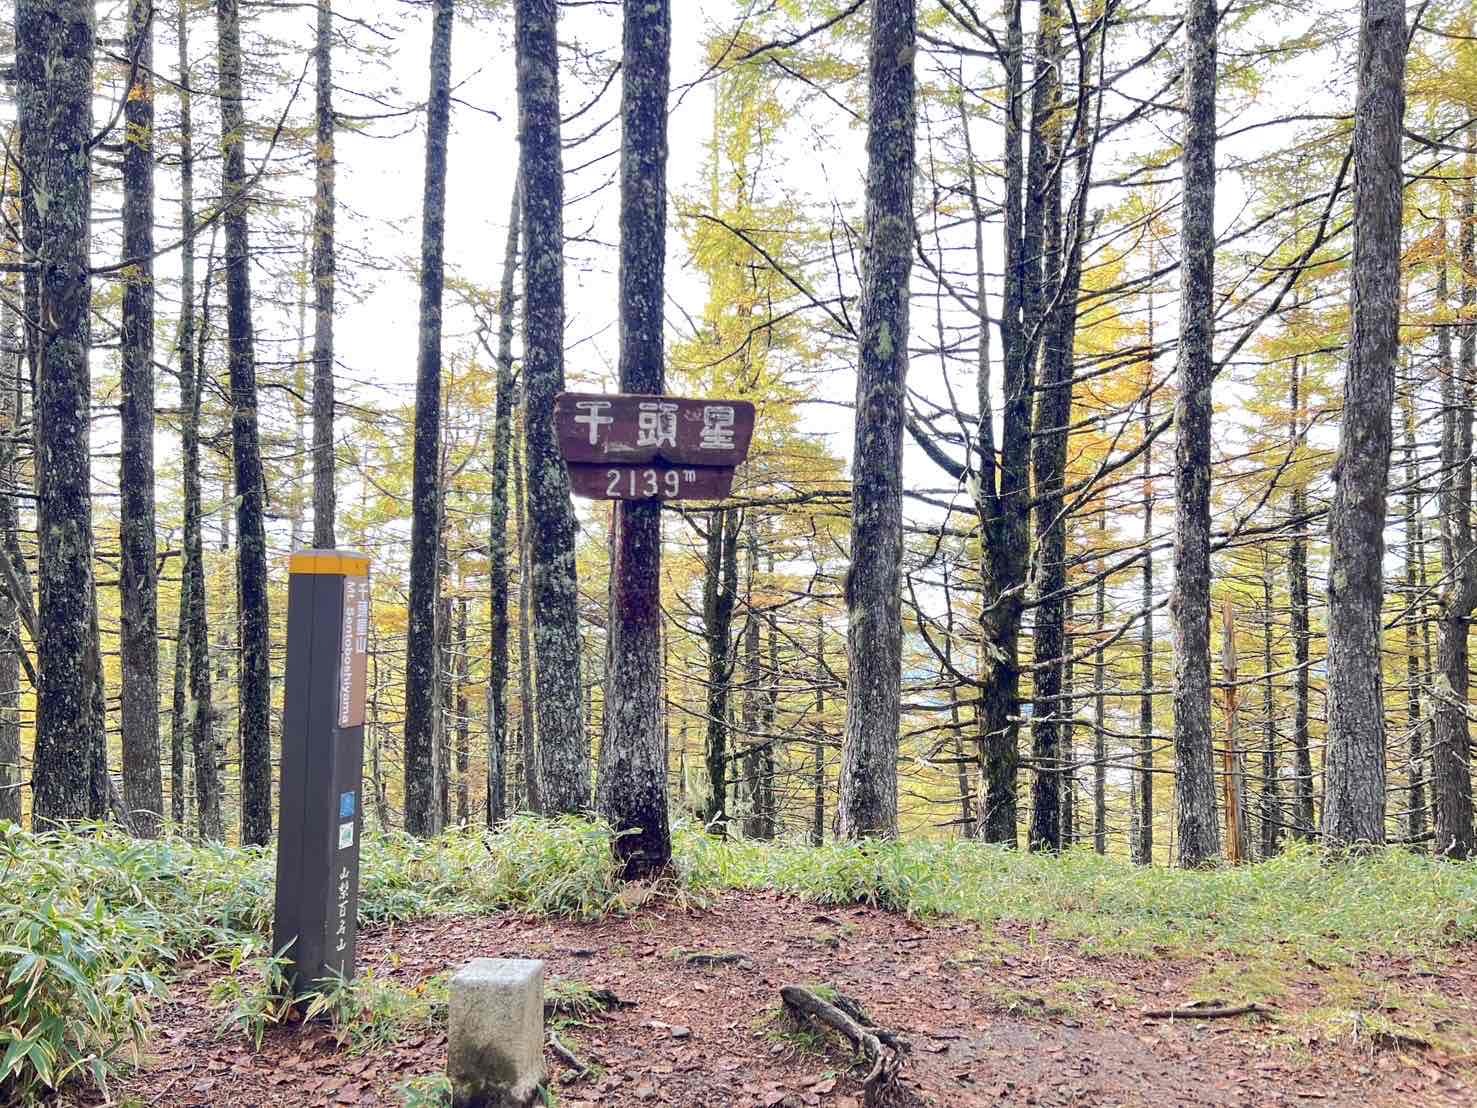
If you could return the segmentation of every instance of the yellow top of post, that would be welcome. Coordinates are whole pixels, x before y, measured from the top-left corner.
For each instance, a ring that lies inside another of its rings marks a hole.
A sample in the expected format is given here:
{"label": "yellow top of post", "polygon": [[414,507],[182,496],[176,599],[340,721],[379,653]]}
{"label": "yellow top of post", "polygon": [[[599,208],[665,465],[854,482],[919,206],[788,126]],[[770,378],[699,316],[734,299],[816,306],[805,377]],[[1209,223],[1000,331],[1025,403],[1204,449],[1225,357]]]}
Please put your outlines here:
{"label": "yellow top of post", "polygon": [[370,562],[369,556],[357,552],[333,550],[304,550],[293,552],[290,556],[289,569],[292,574],[313,574],[336,575],[348,577],[368,577]]}

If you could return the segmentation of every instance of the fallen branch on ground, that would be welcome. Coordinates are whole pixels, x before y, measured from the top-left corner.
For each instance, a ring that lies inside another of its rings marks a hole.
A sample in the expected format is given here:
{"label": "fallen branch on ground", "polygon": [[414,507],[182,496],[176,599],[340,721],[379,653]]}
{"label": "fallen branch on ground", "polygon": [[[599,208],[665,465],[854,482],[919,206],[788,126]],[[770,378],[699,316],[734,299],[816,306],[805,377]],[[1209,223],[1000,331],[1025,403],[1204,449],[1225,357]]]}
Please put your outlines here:
{"label": "fallen branch on ground", "polygon": [[1233,1017],[1249,1014],[1268,1014],[1271,1010],[1267,1007],[1258,1003],[1253,1002],[1242,1005],[1191,1007],[1146,1010],[1142,1013],[1145,1018],[1199,1019]]}
{"label": "fallen branch on ground", "polygon": [[853,1048],[873,1064],[864,1082],[864,1091],[868,1105],[881,1103],[881,1098],[896,1079],[902,1067],[904,1055],[909,1048],[907,1042],[891,1032],[875,1028],[854,1001],[837,997],[843,1003],[834,1003],[799,985],[785,985],[779,991],[787,1012],[798,1022],[803,1022],[807,1017],[838,1032],[850,1042]]}
{"label": "fallen branch on ground", "polygon": [[745,957],[741,952],[727,951],[719,951],[711,952],[695,951],[684,954],[684,961],[689,965],[707,967],[713,967],[740,963],[745,961]]}

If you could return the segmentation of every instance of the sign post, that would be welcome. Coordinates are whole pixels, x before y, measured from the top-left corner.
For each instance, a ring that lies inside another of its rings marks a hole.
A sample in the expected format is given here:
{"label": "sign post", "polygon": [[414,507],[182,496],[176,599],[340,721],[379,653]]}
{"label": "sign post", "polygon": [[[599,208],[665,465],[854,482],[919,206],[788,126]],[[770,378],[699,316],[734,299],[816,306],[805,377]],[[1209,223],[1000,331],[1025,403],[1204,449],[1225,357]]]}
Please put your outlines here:
{"label": "sign post", "polygon": [[360,554],[331,550],[296,551],[291,557],[273,948],[289,959],[289,976],[297,994],[326,981],[353,977],[362,818],[361,787],[369,609],[369,558]]}
{"label": "sign post", "polygon": [[736,466],[748,456],[755,418],[754,406],[745,401],[645,395],[563,393],[556,398],[555,427],[561,453],[568,466],[573,494],[588,499],[632,500],[723,499],[730,494]]}

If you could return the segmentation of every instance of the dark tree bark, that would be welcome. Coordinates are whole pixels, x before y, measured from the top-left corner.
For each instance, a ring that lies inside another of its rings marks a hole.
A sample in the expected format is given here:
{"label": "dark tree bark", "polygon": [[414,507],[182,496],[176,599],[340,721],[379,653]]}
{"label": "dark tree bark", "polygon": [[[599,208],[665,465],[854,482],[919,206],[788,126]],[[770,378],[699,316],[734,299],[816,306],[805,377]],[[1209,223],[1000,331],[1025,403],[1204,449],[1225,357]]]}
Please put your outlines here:
{"label": "dark tree bark", "polygon": [[[977,289],[980,330],[977,377],[980,418],[977,447],[983,540],[981,628],[984,685],[981,691],[981,738],[984,760],[978,829],[986,841],[1015,846],[1017,839],[1018,726],[1020,677],[1019,640],[1029,538],[1029,472],[1035,351],[1039,323],[1029,291],[1039,282],[1027,276],[1034,270],[1039,274],[1040,208],[1027,215],[1021,209],[1025,167],[1022,148],[1023,48],[1020,0],[1008,0],[1005,41],[1004,232],[1005,274],[1000,324],[1004,405],[998,467],[989,386],[988,323],[984,290],[985,263],[978,235],[976,241]],[[976,224],[984,225],[977,190],[973,190]]]}
{"label": "dark tree bark", "polygon": [[1402,196],[1401,138],[1404,112],[1405,6],[1402,0],[1362,0],[1354,147],[1354,238],[1351,271],[1351,330],[1334,494],[1329,508],[1328,675],[1328,740],[1322,826],[1325,845],[1382,844],[1385,838],[1385,731],[1381,654],[1382,577],[1395,358],[1398,338]]}
{"label": "dark tree bark", "polygon": [[[671,860],[667,805],[667,761],[661,681],[661,504],[653,501],[615,501],[612,520],[610,586],[604,717],[597,795],[599,813],[620,837],[613,842],[627,878],[641,878],[665,871]],[[619,380],[622,392],[657,395],[664,391],[664,273],[666,214],[667,100],[670,80],[671,0],[646,0],[623,6],[619,302],[620,332]]]}
{"label": "dark tree bark", "polygon": [[860,312],[852,496],[851,563],[846,579],[849,673],[846,722],[839,782],[838,837],[895,836],[898,829],[897,769],[901,679],[902,441],[909,330],[908,302],[913,233],[915,5],[912,0],[871,0],[866,200],[866,249]]}
{"label": "dark tree bark", "polygon": [[[1106,854],[1107,840],[1107,806],[1106,799],[1107,771],[1106,682],[1105,634],[1107,581],[1105,575],[1099,577],[1096,590],[1094,625],[1096,647],[1094,651],[1094,741],[1093,807],[1094,813],[1093,836],[1095,853]],[[1099,529],[1100,541],[1106,543],[1107,510],[1105,506],[1100,512]],[[1130,781],[1130,790],[1138,787],[1137,781]],[[1146,550],[1145,563],[1150,560]]]}
{"label": "dark tree bark", "polygon": [[[1423,622],[1425,591],[1422,583],[1424,555],[1424,529],[1420,507],[1419,469],[1415,437],[1416,429],[1415,404],[1411,389],[1401,397],[1405,467],[1404,525],[1405,529],[1403,558],[1405,599],[1411,610],[1404,622],[1407,712],[1409,739],[1408,776],[1410,791],[1406,835],[1412,840],[1423,839],[1426,829],[1426,778],[1423,761],[1423,733],[1425,725],[1421,684],[1424,675],[1419,625]],[[1441,327],[1438,334],[1443,366],[1450,363],[1450,329]],[[1445,307],[1446,275],[1444,264],[1438,272],[1438,305]],[[1446,228],[1442,221],[1440,232],[1444,241]]]}
{"label": "dark tree bark", "polygon": [[465,828],[470,822],[470,722],[468,696],[467,609],[466,596],[458,597],[456,609],[456,649],[454,671],[455,758],[457,777],[457,823]]}
{"label": "dark tree bark", "polygon": [[129,0],[124,52],[134,63],[134,78],[124,106],[123,165],[123,292],[121,338],[120,590],[121,714],[123,798],[136,834],[155,838],[164,814],[159,742],[158,635],[155,524],[154,421],[154,346],[153,217],[154,213],[153,0]]}
{"label": "dark tree bark", "polygon": [[[1460,238],[1461,308],[1459,371],[1451,364],[1449,331],[1440,327],[1443,428],[1439,514],[1446,583],[1439,609],[1437,652],[1436,736],[1432,751],[1435,851],[1452,859],[1467,859],[1474,851],[1468,694],[1470,682],[1469,647],[1470,618],[1477,605],[1477,567],[1472,529],[1473,457],[1473,381],[1477,368],[1477,323],[1472,316],[1477,299],[1477,275],[1474,271],[1474,187],[1471,175],[1473,164],[1469,154],[1462,210]],[[1446,301],[1446,264],[1444,258],[1438,273],[1438,302]],[[1468,141],[1474,138],[1474,129],[1468,126]]]}
{"label": "dark tree bark", "polygon": [[[1289,583],[1294,671],[1294,706],[1292,740],[1294,767],[1292,823],[1295,835],[1305,842],[1313,841],[1315,827],[1314,796],[1309,719],[1310,687],[1310,639],[1308,553],[1304,519],[1307,508],[1306,489],[1299,480],[1290,491],[1290,513],[1296,523],[1289,549]],[[1304,434],[1301,418],[1301,361],[1294,357],[1291,369],[1289,406],[1292,413],[1292,439],[1301,446]]]}
{"label": "dark tree bark", "polygon": [[[5,557],[19,578],[25,564],[18,546],[19,516],[15,494],[20,476],[17,463],[18,441],[20,435],[23,356],[13,297],[15,281],[6,282],[5,297],[0,304],[0,342],[3,346],[0,376],[0,542]],[[10,588],[0,585],[0,822],[20,823],[22,819],[22,785],[20,697],[20,654],[22,650],[20,606]],[[28,577],[24,584],[28,600],[30,586]]]}
{"label": "dark tree bark", "polygon": [[[1060,816],[1063,767],[1061,745],[1063,657],[1065,653],[1065,524],[1061,516],[1063,501],[1061,490],[1071,398],[1070,329],[1060,327],[1060,306],[1044,320],[1041,374],[1035,396],[1035,437],[1031,446],[1031,470],[1037,502],[1035,516],[1037,607],[1032,645],[1034,669],[1031,727],[1033,765],[1032,808],[1028,847],[1033,850],[1059,851],[1063,845]],[[1028,210],[1040,213],[1042,230],[1038,245],[1041,261],[1027,270],[1027,302],[1041,304],[1067,294],[1058,288],[1062,245],[1061,206],[1061,173],[1049,170],[1062,164],[1060,108],[1060,10],[1056,0],[1042,0],[1037,35],[1027,196]],[[1070,309],[1075,317],[1075,296]]]}
{"label": "dark tree bark", "polygon": [[32,787],[34,822],[39,826],[88,817],[92,809],[94,755],[100,740],[93,711],[95,598],[92,569],[93,539],[90,511],[90,277],[89,266],[91,179],[88,153],[93,121],[94,16],[89,0],[16,0],[17,108],[24,165],[22,203],[27,245],[37,270],[36,380],[36,469],[38,476],[39,597],[37,654],[40,665]]}
{"label": "dark tree bark", "polygon": [[412,526],[406,672],[404,750],[405,782],[405,831],[427,837],[437,831],[436,723],[440,669],[436,613],[439,557],[441,399],[441,355],[447,144],[450,108],[450,58],[454,0],[435,0],[431,49],[424,187],[420,285],[421,293],[414,442]]}
{"label": "dark tree bark", "polygon": [[[1133,862],[1140,865],[1151,865],[1153,860],[1154,826],[1154,729],[1153,696],[1154,678],[1153,561],[1152,554],[1154,491],[1152,473],[1152,449],[1145,448],[1142,457],[1142,537],[1145,549],[1141,570],[1140,672],[1138,778],[1130,787],[1137,790],[1139,823],[1132,845]],[[1146,390],[1141,425],[1146,440],[1152,432],[1152,403],[1150,395]],[[1148,321],[1148,348],[1154,350],[1153,300],[1150,296]],[[1146,384],[1152,382],[1154,370],[1151,353],[1146,369]]]}
{"label": "dark tree bark", "polygon": [[239,12],[239,0],[216,0],[222,132],[222,168],[226,207],[224,217],[227,315],[237,533],[237,578],[240,612],[240,660],[238,729],[241,753],[241,836],[244,844],[264,844],[270,840],[272,822],[271,797],[270,677],[268,583],[265,537],[265,490],[259,438],[251,289],[245,130]]}
{"label": "dark tree bark", "polygon": [[316,89],[315,111],[317,135],[312,259],[311,264],[315,294],[312,409],[313,417],[313,546],[320,549],[335,548],[334,333],[336,265],[335,258],[335,117],[332,98],[333,67],[332,63],[333,11],[332,0],[317,0]]}
{"label": "dark tree bark", "polygon": [[490,508],[489,566],[491,619],[488,700],[488,771],[486,821],[490,828],[504,820],[508,813],[506,786],[507,738],[508,733],[506,699],[509,660],[508,503],[509,454],[513,448],[512,417],[514,402],[513,351],[515,281],[521,224],[521,184],[515,183],[511,201],[498,308],[497,387],[494,415],[494,457],[489,494]]}
{"label": "dark tree bark", "polygon": [[813,759],[812,818],[810,834],[811,846],[823,846],[826,807],[825,730],[824,726],[826,666],[826,644],[824,616],[818,612],[816,619],[816,643],[815,710],[817,719],[812,754]]}
{"label": "dark tree bark", "polygon": [[1186,0],[1187,59],[1184,82],[1187,115],[1183,162],[1182,271],[1178,367],[1179,388],[1175,411],[1176,440],[1174,578],[1170,609],[1175,661],[1173,694],[1179,863],[1190,868],[1215,861],[1221,851],[1215,806],[1210,699],[1210,456],[1211,390],[1214,372],[1214,235],[1217,10],[1214,0]]}
{"label": "dark tree bark", "polygon": [[[582,690],[575,541],[576,525],[569,497],[568,472],[558,450],[553,421],[554,398],[564,387],[563,191],[558,73],[557,10],[555,0],[514,0],[525,255],[524,298],[525,447],[527,478],[530,565],[523,570],[531,579],[533,636],[535,640],[539,774],[538,798],[551,813],[581,813],[590,807],[590,750],[582,716]],[[533,734],[524,734],[531,748]]]}
{"label": "dark tree bark", "polygon": [[543,812],[543,805],[534,701],[533,652],[531,625],[534,618],[528,508],[524,479],[523,455],[515,449],[512,458],[514,495],[518,520],[519,552],[519,650],[521,724],[519,732],[525,806],[531,812]]}
{"label": "dark tree bark", "polygon": [[[197,340],[194,301],[196,227],[193,184],[194,160],[192,105],[192,74],[188,53],[189,0],[180,0],[176,13],[180,107],[179,150],[181,173],[181,314],[178,334],[183,502],[183,551],[181,595],[185,633],[181,646],[187,656],[187,706],[185,718],[194,769],[197,824],[200,837],[214,842],[223,838],[221,762],[216,750],[216,721],[212,698],[208,620],[204,581],[203,522],[200,463],[200,420],[202,399],[208,371],[205,355],[215,248],[214,229],[206,267]],[[174,809],[183,825],[183,796]]]}
{"label": "dark tree bark", "polygon": [[1273,667],[1272,573],[1267,548],[1263,546],[1263,567],[1262,572],[1263,594],[1262,619],[1263,643],[1262,659],[1263,673],[1263,736],[1261,790],[1261,831],[1260,835],[1261,857],[1267,860],[1278,852],[1283,829],[1283,816],[1277,754],[1277,729]]}
{"label": "dark tree bark", "polygon": [[731,647],[732,617],[737,595],[737,542],[740,525],[737,513],[731,509],[713,512],[708,530],[703,599],[706,664],[706,711],[705,762],[711,790],[702,816],[708,829],[721,837],[727,835],[727,779],[730,756],[728,748],[728,710],[732,675],[735,662]]}

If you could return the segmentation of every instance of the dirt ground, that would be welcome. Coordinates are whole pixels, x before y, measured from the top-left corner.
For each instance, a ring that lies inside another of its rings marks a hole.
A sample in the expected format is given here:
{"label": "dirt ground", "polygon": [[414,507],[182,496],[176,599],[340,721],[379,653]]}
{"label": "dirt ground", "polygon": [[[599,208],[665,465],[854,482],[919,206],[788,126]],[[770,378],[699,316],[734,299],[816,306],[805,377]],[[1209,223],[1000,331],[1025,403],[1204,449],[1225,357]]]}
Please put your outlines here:
{"label": "dirt ground", "polygon": [[[1477,1099],[1477,949],[1449,952],[1437,965],[1392,959],[1364,967],[1365,979],[1384,983],[1367,1002],[1377,1016],[1404,982],[1438,1004],[1440,1040],[1370,1030],[1390,1023],[1319,1023],[1335,975],[1312,963],[1290,975],[1269,1016],[1176,1020],[1147,1018],[1145,1010],[1184,1004],[1208,971],[1228,977],[1214,962],[1093,956],[1018,923],[985,930],[950,919],[923,923],[867,908],[823,909],[784,895],[747,893],[723,895],[705,910],[654,901],[627,916],[584,925],[503,915],[428,920],[361,935],[360,968],[410,987],[478,955],[544,958],[547,976],[607,988],[634,1004],[561,1031],[562,1040],[597,1072],[578,1080],[550,1054],[550,1085],[561,1108],[625,1105],[860,1108],[860,1079],[843,1044],[798,1034],[780,1011],[778,988],[787,983],[826,983],[860,1001],[877,1023],[912,1043],[903,1074],[906,1101],[920,1105],[1361,1105],[1471,1105]],[[320,1025],[270,1031],[261,1051],[220,1031],[221,1012],[208,1003],[209,977],[180,983],[159,1013],[146,1067],[113,1092],[115,1104],[210,1107],[398,1104],[397,1084],[445,1065],[445,1034],[419,1034],[379,1052],[353,1057]],[[686,952],[722,950],[743,956],[717,967],[688,963]]]}

